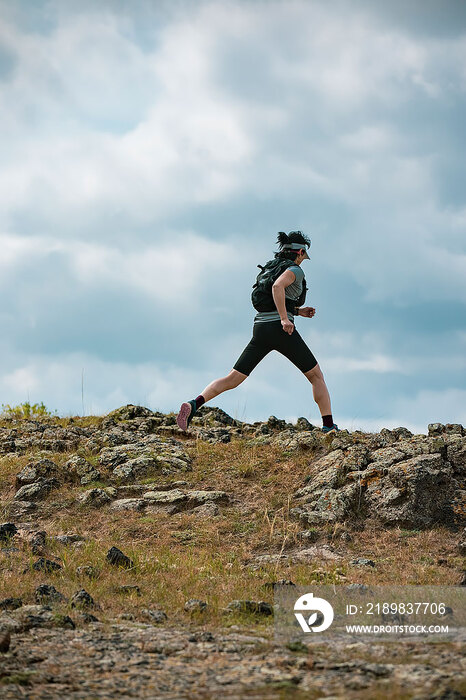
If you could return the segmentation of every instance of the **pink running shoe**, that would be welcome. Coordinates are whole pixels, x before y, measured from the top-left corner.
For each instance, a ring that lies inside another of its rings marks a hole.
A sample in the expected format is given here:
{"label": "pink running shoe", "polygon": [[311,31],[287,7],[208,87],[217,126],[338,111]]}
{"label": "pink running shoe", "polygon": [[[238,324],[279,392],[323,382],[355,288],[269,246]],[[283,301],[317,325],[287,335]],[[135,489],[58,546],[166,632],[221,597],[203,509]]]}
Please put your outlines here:
{"label": "pink running shoe", "polygon": [[186,431],[192,419],[196,412],[196,404],[195,400],[190,400],[192,401],[182,403],[176,421],[181,430]]}

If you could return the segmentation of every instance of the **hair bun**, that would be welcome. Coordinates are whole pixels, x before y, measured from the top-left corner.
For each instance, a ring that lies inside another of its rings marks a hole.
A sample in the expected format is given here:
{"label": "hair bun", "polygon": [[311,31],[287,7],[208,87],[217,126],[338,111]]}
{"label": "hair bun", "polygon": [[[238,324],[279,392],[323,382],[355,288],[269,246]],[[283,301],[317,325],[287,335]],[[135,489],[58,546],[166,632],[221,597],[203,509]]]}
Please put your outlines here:
{"label": "hair bun", "polygon": [[282,232],[278,232],[277,241],[281,249],[285,244],[286,244],[290,242],[289,236],[284,232],[280,231]]}

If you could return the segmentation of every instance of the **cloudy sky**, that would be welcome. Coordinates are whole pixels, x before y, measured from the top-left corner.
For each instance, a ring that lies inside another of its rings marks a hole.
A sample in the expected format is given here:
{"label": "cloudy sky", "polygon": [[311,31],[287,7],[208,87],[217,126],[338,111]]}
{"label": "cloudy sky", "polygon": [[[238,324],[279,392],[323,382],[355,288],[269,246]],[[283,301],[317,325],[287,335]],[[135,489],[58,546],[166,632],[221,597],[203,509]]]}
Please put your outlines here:
{"label": "cloudy sky", "polygon": [[[319,360],[331,391],[334,417],[341,427],[374,429],[403,425],[425,433],[427,422],[466,422],[466,109],[466,3],[462,0],[230,0],[132,0],[50,0],[0,0],[0,322],[0,403],[42,402],[62,414],[103,413],[129,402],[168,412],[201,392],[212,379],[228,373],[251,336],[254,313],[249,296],[260,264],[274,256],[277,231],[302,229],[312,240],[311,260],[302,263],[310,291],[306,302],[318,309],[315,319],[298,318],[296,326]],[[276,352],[270,354],[241,386],[211,401],[241,420],[263,420],[272,414],[292,420],[301,415],[320,424],[310,385],[295,366]]]}

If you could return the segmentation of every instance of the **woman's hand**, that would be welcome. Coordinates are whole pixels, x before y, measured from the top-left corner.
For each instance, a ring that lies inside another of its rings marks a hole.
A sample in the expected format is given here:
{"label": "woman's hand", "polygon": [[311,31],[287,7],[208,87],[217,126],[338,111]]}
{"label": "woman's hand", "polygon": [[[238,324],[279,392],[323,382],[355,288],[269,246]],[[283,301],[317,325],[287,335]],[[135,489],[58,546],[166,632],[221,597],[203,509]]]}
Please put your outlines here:
{"label": "woman's hand", "polygon": [[281,321],[282,327],[284,331],[291,335],[294,329],[294,324],[287,318],[283,319],[281,319]]}
{"label": "woman's hand", "polygon": [[299,315],[305,317],[311,318],[315,315],[316,311],[315,308],[311,307],[300,307],[299,311]]}

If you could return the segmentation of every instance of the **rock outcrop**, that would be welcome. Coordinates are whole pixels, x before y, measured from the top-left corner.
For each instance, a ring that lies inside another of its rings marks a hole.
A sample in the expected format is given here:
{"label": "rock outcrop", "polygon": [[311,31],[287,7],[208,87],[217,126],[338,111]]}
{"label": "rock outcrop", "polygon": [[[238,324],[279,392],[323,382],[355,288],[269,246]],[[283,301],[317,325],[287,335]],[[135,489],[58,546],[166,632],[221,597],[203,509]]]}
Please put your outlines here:
{"label": "rock outcrop", "polygon": [[379,521],[385,525],[396,525],[409,528],[424,528],[437,524],[454,525],[461,522],[465,514],[466,439],[462,426],[436,426],[429,426],[429,435],[412,435],[403,428],[392,431],[384,430],[375,435],[357,435],[357,444],[351,444],[356,435],[339,435],[332,441],[332,451],[311,464],[308,482],[294,494],[295,505],[291,513],[305,523],[312,524],[331,522],[356,521],[367,518]]}

